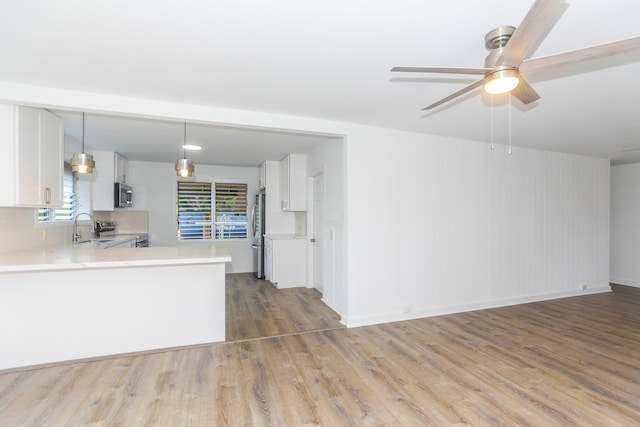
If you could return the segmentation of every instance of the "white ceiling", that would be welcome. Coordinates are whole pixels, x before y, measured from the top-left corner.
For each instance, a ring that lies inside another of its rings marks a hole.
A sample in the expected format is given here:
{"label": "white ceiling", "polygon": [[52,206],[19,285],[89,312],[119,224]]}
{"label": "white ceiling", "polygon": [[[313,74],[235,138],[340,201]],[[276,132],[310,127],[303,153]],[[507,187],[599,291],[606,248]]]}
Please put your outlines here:
{"label": "white ceiling", "polygon": [[[615,163],[640,162],[640,51],[547,72],[528,79],[542,99],[525,107],[514,98],[510,111],[504,96],[495,100],[493,110],[487,97],[478,89],[425,115],[420,109],[474,81],[455,75],[410,75],[388,71],[394,66],[429,66],[482,67],[485,61],[484,34],[500,25],[518,25],[534,1],[530,0],[392,0],[306,0],[183,1],[121,0],[94,2],[75,0],[4,0],[0,5],[0,81],[159,100],[348,121],[488,142],[492,124],[496,143],[506,143],[510,112],[513,147],[523,146],[609,158]],[[640,35],[640,2],[636,0],[568,0],[568,7],[531,57],[547,55]],[[111,148],[137,160],[172,161],[181,156],[182,123],[87,115],[85,141],[94,149]],[[196,163],[257,164],[255,158],[274,158],[288,151],[304,152],[328,137],[270,134],[255,130],[233,130],[190,123],[186,137],[203,138],[205,150],[193,157]],[[70,134],[80,139],[80,113],[64,114]]]}
{"label": "white ceiling", "polygon": [[[93,150],[106,150],[120,153],[130,160],[158,162],[174,162],[184,154],[198,164],[237,166],[258,166],[265,160],[279,160],[289,153],[307,153],[319,144],[336,137],[328,135],[314,135],[280,131],[269,131],[261,129],[238,128],[188,123],[186,127],[186,143],[202,146],[202,150],[183,152],[182,146],[185,141],[185,123],[181,122],[85,113],[85,144]],[[82,141],[82,113],[59,110],[52,110],[65,121],[65,133],[78,141]]]}

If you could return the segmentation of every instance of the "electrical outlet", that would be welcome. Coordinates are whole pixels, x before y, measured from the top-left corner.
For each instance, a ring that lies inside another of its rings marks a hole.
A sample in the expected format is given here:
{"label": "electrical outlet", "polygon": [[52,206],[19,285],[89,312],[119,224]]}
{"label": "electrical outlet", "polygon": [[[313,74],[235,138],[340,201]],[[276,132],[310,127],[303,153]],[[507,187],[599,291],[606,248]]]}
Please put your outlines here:
{"label": "electrical outlet", "polygon": [[581,283],[580,285],[580,289],[584,290],[588,288],[586,287],[588,287],[586,283]]}

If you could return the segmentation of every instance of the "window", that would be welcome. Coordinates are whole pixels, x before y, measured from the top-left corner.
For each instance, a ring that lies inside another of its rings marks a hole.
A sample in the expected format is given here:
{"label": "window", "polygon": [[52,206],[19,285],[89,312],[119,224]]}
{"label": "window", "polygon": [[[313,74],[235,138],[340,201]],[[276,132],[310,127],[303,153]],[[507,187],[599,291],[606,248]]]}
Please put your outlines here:
{"label": "window", "polygon": [[177,236],[178,240],[207,239],[212,239],[211,230],[212,206],[211,201],[211,183],[205,182],[193,182],[179,181],[177,184],[177,219],[178,225]]}
{"label": "window", "polygon": [[245,239],[247,235],[247,184],[237,183],[221,183],[177,181],[177,240],[235,239]]}
{"label": "window", "polygon": [[64,167],[63,186],[63,206],[59,208],[38,208],[38,222],[69,221],[75,217],[77,209],[77,198],[75,181],[75,177],[72,171],[69,163],[65,163]]}
{"label": "window", "polygon": [[215,239],[243,239],[247,237],[247,184],[235,183],[215,183]]}

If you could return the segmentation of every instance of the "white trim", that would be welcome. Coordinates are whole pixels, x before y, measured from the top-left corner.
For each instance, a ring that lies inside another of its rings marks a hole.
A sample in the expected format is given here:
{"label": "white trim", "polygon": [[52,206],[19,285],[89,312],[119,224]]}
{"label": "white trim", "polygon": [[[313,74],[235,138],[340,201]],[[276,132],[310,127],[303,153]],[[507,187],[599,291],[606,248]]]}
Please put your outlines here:
{"label": "white trim", "polygon": [[514,298],[476,303],[467,304],[430,309],[414,311],[407,313],[396,312],[383,314],[372,316],[366,316],[350,318],[343,318],[344,322],[348,328],[416,319],[451,314],[509,306],[556,299],[594,294],[611,292],[611,287],[607,285],[581,290],[576,290],[557,292]]}
{"label": "white trim", "polygon": [[611,277],[609,281],[613,284],[618,284],[628,286],[636,287],[640,288],[640,282],[630,279],[623,278],[619,277]]}

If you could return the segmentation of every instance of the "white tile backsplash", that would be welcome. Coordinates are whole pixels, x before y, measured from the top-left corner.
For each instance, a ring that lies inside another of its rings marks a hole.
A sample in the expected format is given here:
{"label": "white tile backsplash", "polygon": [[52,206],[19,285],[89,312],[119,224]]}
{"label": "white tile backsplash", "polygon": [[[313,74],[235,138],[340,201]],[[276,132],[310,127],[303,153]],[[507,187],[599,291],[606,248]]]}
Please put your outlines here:
{"label": "white tile backsplash", "polygon": [[40,224],[36,224],[36,215],[37,209],[33,208],[16,208],[0,207],[0,254],[21,250],[60,245],[64,243],[71,242],[72,227],[72,223]]}

